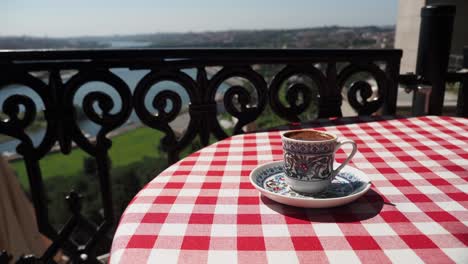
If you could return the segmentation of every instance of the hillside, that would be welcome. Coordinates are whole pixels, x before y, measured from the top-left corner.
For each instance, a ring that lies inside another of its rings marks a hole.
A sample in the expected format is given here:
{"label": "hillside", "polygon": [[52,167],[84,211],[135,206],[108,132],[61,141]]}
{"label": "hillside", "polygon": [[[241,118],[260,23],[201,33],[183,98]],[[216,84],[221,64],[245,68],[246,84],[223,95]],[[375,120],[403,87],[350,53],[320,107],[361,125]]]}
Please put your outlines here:
{"label": "hillside", "polygon": [[111,48],[113,42],[129,42],[128,47],[132,47],[132,43],[149,43],[145,47],[160,48],[245,48],[393,48],[395,27],[391,26],[385,27],[370,26],[364,27],[346,27],[333,26],[324,27],[297,29],[267,30],[241,30],[209,32],[169,33],[160,33],[136,35],[114,36],[86,37],[62,38],[13,37],[0,37],[0,49],[36,49],[53,48],[57,49],[76,48]]}

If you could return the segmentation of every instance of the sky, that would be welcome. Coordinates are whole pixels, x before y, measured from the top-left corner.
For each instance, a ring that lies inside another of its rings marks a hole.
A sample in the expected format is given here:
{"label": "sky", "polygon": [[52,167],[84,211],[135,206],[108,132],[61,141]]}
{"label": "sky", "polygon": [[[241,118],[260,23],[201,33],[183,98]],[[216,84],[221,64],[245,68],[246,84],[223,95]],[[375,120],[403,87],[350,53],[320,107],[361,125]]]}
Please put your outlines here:
{"label": "sky", "polygon": [[16,36],[23,35],[55,37],[85,36],[171,32],[192,32],[249,29],[286,29],[336,25],[349,26],[378,25],[394,25],[396,21],[398,0],[214,0],[67,0],[0,0],[0,36]]}

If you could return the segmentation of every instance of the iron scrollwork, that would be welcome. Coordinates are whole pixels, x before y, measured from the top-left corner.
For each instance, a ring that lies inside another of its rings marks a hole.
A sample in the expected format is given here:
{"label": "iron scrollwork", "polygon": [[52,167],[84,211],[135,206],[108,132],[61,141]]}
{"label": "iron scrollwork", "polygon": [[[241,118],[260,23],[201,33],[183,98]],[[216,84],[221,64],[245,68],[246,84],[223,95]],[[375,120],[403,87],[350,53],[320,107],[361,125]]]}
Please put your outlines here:
{"label": "iron scrollwork", "polygon": [[[338,84],[341,89],[345,86],[345,82],[356,73],[363,72],[369,73],[375,80],[377,85],[377,96],[372,98],[374,91],[368,81],[359,80],[352,83],[347,92],[348,102],[359,115],[371,115],[384,105],[384,98],[387,93],[387,76],[378,66],[373,63],[368,63],[366,64],[350,64],[341,71],[338,76]],[[358,92],[362,99],[363,100],[358,100]]]}
{"label": "iron scrollwork", "polygon": [[[243,133],[242,127],[255,120],[256,120],[265,108],[267,101],[267,86],[263,77],[252,69],[251,67],[246,66],[244,67],[225,67],[212,77],[208,88],[210,101],[214,102],[217,93],[221,84],[228,79],[235,77],[240,77],[245,79],[251,83],[256,95],[251,95],[251,92],[245,87],[245,83],[230,86],[225,92],[223,101],[224,107],[229,114],[238,119],[238,120],[234,127],[234,134]],[[216,121],[214,129],[216,134],[221,138],[228,137],[221,128],[218,121]],[[256,104],[252,103],[252,97],[256,97]],[[235,100],[237,100],[237,106],[235,101]]]}
{"label": "iron scrollwork", "polygon": [[[32,124],[36,117],[37,107],[31,98],[24,95],[13,95],[7,98],[3,103],[2,110],[9,118],[0,122],[0,133],[4,134],[17,139],[20,141],[16,148],[17,153],[23,156],[27,169],[31,194],[34,202],[34,206],[39,230],[48,237],[53,238],[57,236],[57,233],[50,223],[48,217],[48,211],[44,194],[44,189],[39,165],[39,161],[44,155],[50,151],[55,141],[55,127],[56,123],[53,119],[52,113],[46,109],[52,109],[52,103],[49,90],[44,82],[28,73],[19,71],[20,72],[8,72],[0,77],[0,90],[9,85],[15,84],[27,87],[35,92],[43,102],[45,109],[44,114],[47,124],[44,137],[38,145],[34,146],[32,140],[26,132],[26,129]],[[19,118],[20,107],[23,107],[23,117]]]}
{"label": "iron scrollwork", "polygon": [[[98,70],[96,71],[86,71],[80,72],[72,77],[64,86],[64,107],[68,117],[65,121],[68,123],[70,131],[73,135],[73,139],[80,147],[94,157],[101,151],[105,151],[110,148],[111,142],[106,136],[109,132],[125,123],[131,114],[132,108],[132,94],[127,84],[119,77],[110,71],[104,70]],[[101,126],[96,137],[96,143],[92,144],[88,138],[84,135],[76,121],[76,110],[73,106],[74,97],[80,87],[90,82],[102,82],[107,84],[117,92],[121,101],[121,106],[118,112],[114,114],[110,112],[114,108],[114,104],[112,97],[101,91],[94,91],[86,94],[83,100],[83,110],[87,117],[93,122]],[[102,112],[97,114],[94,105],[96,104]]]}
{"label": "iron scrollwork", "polygon": [[[136,113],[140,119],[145,125],[163,132],[165,135],[161,143],[163,148],[169,155],[169,161],[174,162],[177,160],[179,151],[191,141],[195,136],[195,122],[191,117],[186,133],[178,140],[174,131],[169,124],[180,114],[182,107],[182,100],[179,94],[170,90],[164,90],[159,92],[152,100],[152,105],[158,112],[154,114],[150,112],[145,105],[145,100],[151,87],[163,81],[171,81],[180,85],[187,93],[192,102],[199,100],[197,95],[196,84],[190,76],[176,68],[175,70],[157,71],[150,71],[137,85],[133,97],[133,102]],[[167,102],[171,103],[171,109],[167,112]]]}
{"label": "iron scrollwork", "polygon": [[[58,72],[51,72],[48,85],[27,73],[18,73],[11,75],[9,81],[1,80],[0,88],[10,84],[18,84],[26,86],[34,90],[40,97],[44,104],[44,115],[46,122],[46,134],[36,148],[24,130],[35,120],[37,110],[36,105],[31,99],[21,95],[14,95],[7,98],[4,102],[2,110],[9,118],[1,123],[0,130],[3,134],[7,134],[20,140],[17,150],[19,154],[23,155],[27,170],[30,184],[30,189],[33,200],[39,231],[53,240],[53,242],[41,257],[25,256],[19,259],[17,263],[45,263],[52,259],[61,247],[75,262],[82,262],[82,256],[92,255],[93,247],[113,223],[113,215],[109,176],[109,167],[107,163],[107,152],[111,145],[111,141],[105,137],[107,133],[121,125],[128,119],[132,109],[131,92],[126,83],[109,71],[84,71],[75,75],[63,86]],[[79,247],[69,239],[72,233],[81,223],[88,226],[95,226],[79,213],[81,206],[78,201],[78,194],[73,192],[67,197],[72,215],[59,232],[49,223],[48,212],[39,161],[53,146],[58,141],[64,153],[69,153],[72,139],[81,148],[96,158],[105,218],[103,222],[97,226],[94,233],[83,247]],[[108,84],[116,90],[122,101],[120,110],[115,114],[110,113],[114,105],[113,100],[107,95],[99,91],[87,94],[83,100],[83,110],[90,120],[101,126],[94,143],[84,136],[77,122],[73,99],[78,89],[85,84],[94,81],[100,81]],[[23,117],[19,119],[18,115],[20,106],[23,107]],[[102,112],[98,114],[93,107],[95,102]]]}
{"label": "iron scrollwork", "polygon": [[[65,132],[71,134],[71,138],[78,146],[96,159],[97,169],[97,173],[101,190],[101,196],[104,212],[104,219],[98,226],[86,244],[85,248],[85,252],[91,252],[93,246],[103,235],[110,228],[114,221],[114,215],[111,191],[108,151],[111,146],[111,141],[107,138],[107,134],[111,131],[124,124],[128,119],[132,110],[132,94],[128,86],[123,80],[113,73],[107,70],[98,70],[94,71],[81,71],[64,84],[64,92],[63,94],[64,108],[66,118],[62,120]],[[100,126],[94,143],[84,135],[76,121],[76,109],[72,108],[75,96],[78,90],[84,85],[90,82],[102,82],[107,84],[118,93],[121,102],[121,106],[116,113],[111,113],[115,105],[113,98],[101,91],[96,91],[90,92],[83,97],[83,110],[86,116],[93,122]],[[81,222],[88,225],[92,225],[86,219],[80,217]],[[99,114],[94,107],[97,106],[101,111]]]}
{"label": "iron scrollwork", "polygon": [[[49,152],[54,142],[53,129],[55,122],[47,122],[46,132],[44,138],[35,148],[32,141],[25,131],[33,122],[36,118],[37,109],[36,105],[32,99],[24,95],[12,95],[5,100],[3,105],[2,110],[9,118],[0,122],[0,133],[1,133],[20,140],[20,143],[17,147],[17,153],[37,160],[41,158]],[[0,81],[0,90],[5,87],[12,84],[21,85],[33,90],[37,94],[44,104],[44,116],[47,121],[52,120],[51,112],[46,110],[52,108],[52,104],[49,90],[43,81],[26,72],[11,72],[1,76]],[[19,118],[20,105],[24,108],[22,112],[24,117]]]}
{"label": "iron scrollwork", "polygon": [[[290,78],[297,75],[303,75],[309,77],[319,87],[326,87],[326,83],[325,76],[316,68],[312,65],[303,65],[299,66],[293,65],[289,65],[284,68],[277,74],[275,76],[270,86],[269,92],[270,100],[270,104],[275,114],[291,122],[299,122],[300,120],[299,115],[305,111],[310,105],[313,99],[312,97],[313,93],[312,88],[302,83],[295,82],[289,85],[286,91],[285,98],[289,105],[289,107],[282,105],[280,98],[280,90],[282,85]],[[298,103],[300,94],[303,97],[302,102]]]}

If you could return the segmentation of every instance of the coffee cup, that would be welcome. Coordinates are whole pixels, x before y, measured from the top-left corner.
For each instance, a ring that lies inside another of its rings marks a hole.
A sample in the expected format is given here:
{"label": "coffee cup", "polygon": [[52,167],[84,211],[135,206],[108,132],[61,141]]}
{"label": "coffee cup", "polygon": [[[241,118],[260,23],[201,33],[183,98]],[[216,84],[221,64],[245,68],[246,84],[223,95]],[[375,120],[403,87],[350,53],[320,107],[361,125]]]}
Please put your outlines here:
{"label": "coffee cup", "polygon": [[[294,130],[285,132],[281,135],[284,153],[284,160],[285,180],[291,189],[300,193],[311,194],[320,192],[327,188],[342,168],[350,161],[357,151],[357,147],[355,142],[348,139],[340,140],[333,134],[315,130]],[[352,150],[344,162],[334,170],[335,152],[345,144],[351,144]]]}

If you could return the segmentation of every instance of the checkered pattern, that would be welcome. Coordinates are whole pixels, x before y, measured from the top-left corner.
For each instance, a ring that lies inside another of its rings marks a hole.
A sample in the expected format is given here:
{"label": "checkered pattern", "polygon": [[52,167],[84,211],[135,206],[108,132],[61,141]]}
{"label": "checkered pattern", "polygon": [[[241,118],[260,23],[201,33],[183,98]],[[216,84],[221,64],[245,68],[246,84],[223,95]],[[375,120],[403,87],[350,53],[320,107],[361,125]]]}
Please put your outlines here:
{"label": "checkered pattern", "polygon": [[[259,195],[248,180],[249,172],[260,164],[283,158],[279,132],[268,132],[235,136],[219,142],[191,155],[170,167],[147,185],[131,202],[122,217],[114,238],[111,254],[111,263],[282,263],[353,263],[358,262],[377,263],[468,263],[468,119],[426,116],[421,117],[325,127],[321,129],[356,141],[359,150],[350,164],[366,172],[372,181],[372,189],[356,202],[335,209],[302,209],[279,204]],[[346,155],[340,150],[336,156],[338,162],[343,161]]]}

